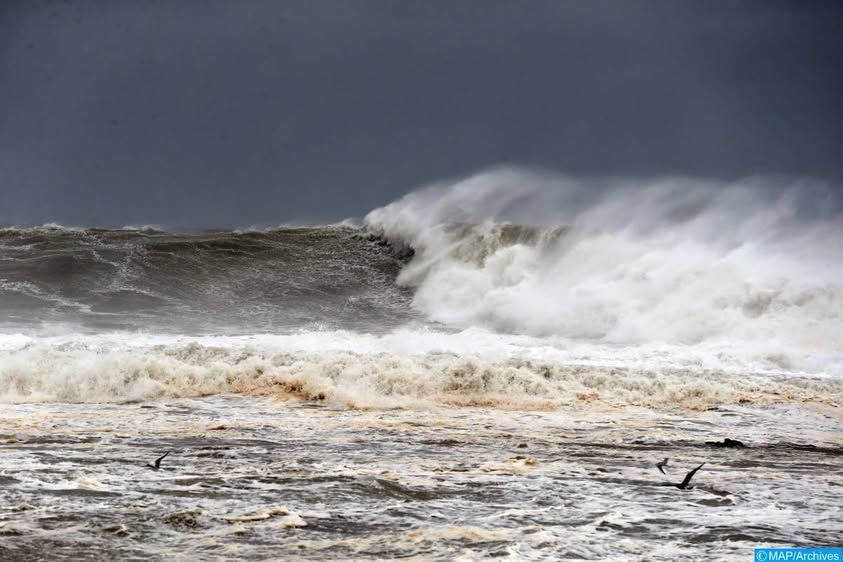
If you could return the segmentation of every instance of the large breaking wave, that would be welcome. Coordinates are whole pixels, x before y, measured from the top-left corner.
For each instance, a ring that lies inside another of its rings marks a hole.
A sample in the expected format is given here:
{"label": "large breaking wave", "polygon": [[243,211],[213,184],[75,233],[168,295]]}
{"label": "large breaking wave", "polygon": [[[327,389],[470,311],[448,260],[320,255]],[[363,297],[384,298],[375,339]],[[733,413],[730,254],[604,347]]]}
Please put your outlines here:
{"label": "large breaking wave", "polygon": [[596,339],[612,343],[732,341],[767,342],[784,348],[843,349],[843,220],[840,196],[819,183],[753,179],[726,185],[678,178],[647,182],[581,181],[514,170],[496,170],[449,185],[432,186],[370,213],[365,222],[395,243],[411,246],[416,252],[413,261],[401,271],[398,281],[415,289],[413,305],[432,319],[461,327],[480,325],[505,332]]}
{"label": "large breaking wave", "polygon": [[817,182],[756,178],[728,184],[678,178],[653,181],[585,180],[515,169],[496,169],[458,181],[431,186],[371,212],[360,225],[171,234],[157,229],[73,229],[50,225],[0,231],[0,401],[113,401],[237,392],[328,400],[363,407],[428,403],[529,405],[586,404],[705,407],[723,403],[840,402],[843,365],[843,206],[839,193]]}

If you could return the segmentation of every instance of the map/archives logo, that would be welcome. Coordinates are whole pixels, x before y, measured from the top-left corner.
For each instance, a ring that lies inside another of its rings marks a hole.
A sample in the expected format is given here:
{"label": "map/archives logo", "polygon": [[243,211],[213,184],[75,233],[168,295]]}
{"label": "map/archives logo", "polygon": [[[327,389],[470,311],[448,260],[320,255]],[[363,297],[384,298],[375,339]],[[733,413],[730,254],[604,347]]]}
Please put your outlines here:
{"label": "map/archives logo", "polygon": [[839,548],[756,548],[754,551],[754,560],[757,562],[843,562],[843,549]]}

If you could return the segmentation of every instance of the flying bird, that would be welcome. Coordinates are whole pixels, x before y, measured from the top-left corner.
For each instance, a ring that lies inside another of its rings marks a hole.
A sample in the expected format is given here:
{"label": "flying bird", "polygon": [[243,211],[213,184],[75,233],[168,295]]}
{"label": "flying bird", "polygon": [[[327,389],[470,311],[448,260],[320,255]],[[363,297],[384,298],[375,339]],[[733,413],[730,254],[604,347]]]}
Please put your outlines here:
{"label": "flying bird", "polygon": [[147,466],[148,467],[154,470],[159,470],[161,462],[164,458],[168,456],[169,452],[168,450],[165,454],[155,460],[154,463],[148,463]]}
{"label": "flying bird", "polygon": [[668,467],[669,458],[665,458],[665,459],[659,462],[655,465],[662,474],[666,474],[664,468]]}
{"label": "flying bird", "polygon": [[687,473],[683,481],[679,484],[675,484],[673,485],[679,489],[684,490],[689,488],[689,484],[691,480],[695,474],[705,463],[704,463]]}

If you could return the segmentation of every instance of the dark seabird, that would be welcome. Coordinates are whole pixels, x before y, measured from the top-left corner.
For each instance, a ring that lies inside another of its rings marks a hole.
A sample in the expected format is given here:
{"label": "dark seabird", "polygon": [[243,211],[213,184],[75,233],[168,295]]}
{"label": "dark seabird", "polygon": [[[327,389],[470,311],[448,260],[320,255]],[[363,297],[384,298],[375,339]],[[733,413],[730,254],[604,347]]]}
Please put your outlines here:
{"label": "dark seabird", "polygon": [[666,474],[664,468],[666,468],[668,465],[669,458],[665,458],[665,459],[657,463],[656,462],[656,466],[662,474]]}
{"label": "dark seabird", "polygon": [[689,484],[691,480],[695,474],[705,463],[704,463],[687,473],[683,481],[679,484],[674,484],[675,487],[682,490],[689,488]]}
{"label": "dark seabird", "polygon": [[169,451],[163,455],[155,460],[154,463],[149,463],[148,462],[147,467],[151,468],[154,470],[159,470],[160,468],[160,464],[163,459],[168,456],[169,452]]}

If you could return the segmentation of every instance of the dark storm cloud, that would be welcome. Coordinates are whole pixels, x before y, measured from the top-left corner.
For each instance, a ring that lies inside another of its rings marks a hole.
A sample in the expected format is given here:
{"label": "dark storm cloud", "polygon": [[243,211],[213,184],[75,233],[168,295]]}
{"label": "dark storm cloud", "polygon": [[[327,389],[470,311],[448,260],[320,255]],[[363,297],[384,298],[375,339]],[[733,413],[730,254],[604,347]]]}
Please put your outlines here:
{"label": "dark storm cloud", "polygon": [[843,174],[840,148],[843,137],[841,8],[837,2],[432,1],[166,1],[87,1],[49,2],[5,0],[0,13],[0,223],[29,223],[53,220],[77,224],[154,223],[181,226],[270,224],[298,219],[330,220],[363,213],[423,183],[504,162],[556,169],[571,174],[640,175],[682,174],[729,178],[759,173],[819,176],[837,181]]}

